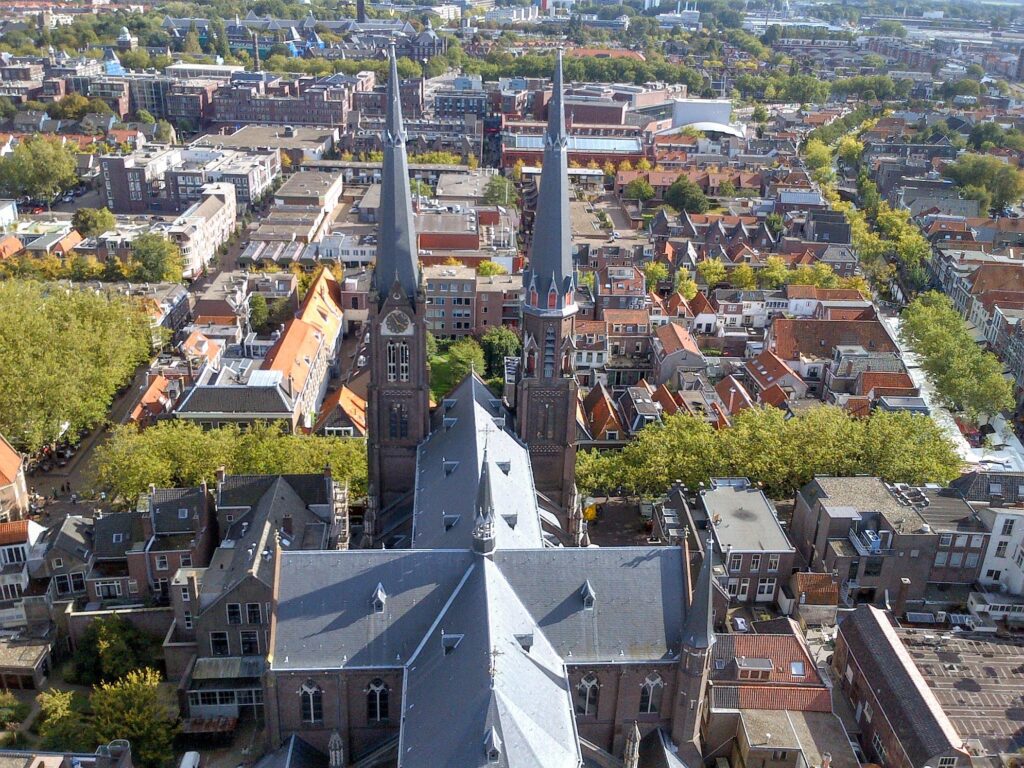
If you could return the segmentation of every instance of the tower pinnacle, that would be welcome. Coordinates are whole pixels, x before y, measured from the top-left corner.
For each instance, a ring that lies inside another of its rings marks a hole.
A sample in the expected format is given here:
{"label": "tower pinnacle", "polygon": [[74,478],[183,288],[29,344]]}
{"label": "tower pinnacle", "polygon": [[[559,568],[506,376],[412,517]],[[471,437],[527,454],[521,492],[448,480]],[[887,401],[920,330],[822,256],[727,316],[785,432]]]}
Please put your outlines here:
{"label": "tower pinnacle", "polygon": [[387,109],[383,137],[383,159],[379,216],[379,230],[373,284],[379,303],[384,300],[397,282],[409,299],[414,299],[418,291],[420,279],[411,195],[408,174],[408,162],[406,150],[406,135],[402,118],[400,89],[395,50],[392,44],[390,52],[390,73],[386,91]]}

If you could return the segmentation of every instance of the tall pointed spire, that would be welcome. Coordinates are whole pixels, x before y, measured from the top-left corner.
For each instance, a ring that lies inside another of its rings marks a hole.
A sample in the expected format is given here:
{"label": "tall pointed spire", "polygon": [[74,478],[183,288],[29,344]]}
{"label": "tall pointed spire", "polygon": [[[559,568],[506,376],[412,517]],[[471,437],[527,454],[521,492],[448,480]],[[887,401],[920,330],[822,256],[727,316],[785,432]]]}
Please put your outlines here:
{"label": "tall pointed spire", "polygon": [[684,647],[693,650],[702,650],[710,648],[715,642],[713,623],[713,593],[712,572],[713,542],[710,537],[706,543],[700,573],[687,611],[683,632],[682,643]]}
{"label": "tall pointed spire", "polygon": [[494,551],[495,543],[495,519],[494,494],[492,486],[490,464],[487,448],[485,444],[477,495],[475,517],[473,533],[473,550],[481,554],[488,554]]}
{"label": "tall pointed spire", "polygon": [[406,150],[406,135],[403,124],[396,54],[393,43],[390,50],[390,73],[387,85],[387,111],[383,137],[383,160],[380,203],[378,219],[379,229],[373,285],[378,294],[378,301],[383,302],[397,282],[408,299],[415,299],[420,281],[417,249]]}
{"label": "tall pointed spire", "polygon": [[524,275],[525,307],[527,311],[554,311],[565,314],[575,311],[571,237],[571,225],[568,180],[568,136],[565,123],[562,64],[562,54],[559,50],[552,82],[553,93],[548,106],[548,123],[544,136],[543,165],[529,268]]}

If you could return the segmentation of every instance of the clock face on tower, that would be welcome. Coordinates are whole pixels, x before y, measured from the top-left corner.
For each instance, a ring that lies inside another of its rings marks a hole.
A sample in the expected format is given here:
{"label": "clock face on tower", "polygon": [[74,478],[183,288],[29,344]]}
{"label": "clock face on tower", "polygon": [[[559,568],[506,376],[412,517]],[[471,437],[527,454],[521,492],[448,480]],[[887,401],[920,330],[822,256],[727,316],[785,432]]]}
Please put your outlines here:
{"label": "clock face on tower", "polygon": [[385,317],[382,323],[382,331],[383,335],[394,336],[405,336],[412,335],[413,331],[413,326],[411,320],[407,314],[398,310],[394,310]]}

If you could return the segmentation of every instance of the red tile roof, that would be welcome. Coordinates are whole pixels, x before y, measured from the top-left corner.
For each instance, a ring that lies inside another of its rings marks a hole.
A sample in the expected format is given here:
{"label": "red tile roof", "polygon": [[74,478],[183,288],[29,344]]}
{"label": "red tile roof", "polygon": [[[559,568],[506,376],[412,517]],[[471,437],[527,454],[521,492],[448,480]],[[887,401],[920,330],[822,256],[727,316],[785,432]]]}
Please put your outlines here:
{"label": "red tile roof", "polygon": [[0,434],[0,484],[5,485],[10,485],[15,482],[23,466],[23,458],[4,437]]}
{"label": "red tile roof", "polygon": [[13,544],[26,543],[28,539],[28,529],[29,521],[24,520],[19,521],[0,523],[0,546]]}
{"label": "red tile roof", "polygon": [[847,321],[816,319],[777,318],[772,324],[770,349],[785,361],[797,360],[801,355],[813,358],[830,358],[834,347],[844,345],[862,346],[867,351],[876,353],[897,352],[898,348],[881,322],[877,320],[863,321]]}
{"label": "red tile roof", "polygon": [[788,375],[799,378],[796,373],[786,362],[769,350],[766,350],[745,364],[745,369],[747,373],[763,391]]}
{"label": "red tile roof", "polygon": [[793,576],[795,597],[799,600],[803,594],[805,603],[812,605],[820,605],[837,606],[839,598],[839,587],[832,574],[824,573],[800,572]]}
{"label": "red tile roof", "polygon": [[655,332],[663,347],[666,355],[670,355],[682,351],[701,356],[700,349],[687,329],[680,324],[672,322],[659,326]]}
{"label": "red tile roof", "polygon": [[754,406],[753,401],[741,383],[733,376],[727,376],[718,382],[715,387],[716,392],[730,415]]}

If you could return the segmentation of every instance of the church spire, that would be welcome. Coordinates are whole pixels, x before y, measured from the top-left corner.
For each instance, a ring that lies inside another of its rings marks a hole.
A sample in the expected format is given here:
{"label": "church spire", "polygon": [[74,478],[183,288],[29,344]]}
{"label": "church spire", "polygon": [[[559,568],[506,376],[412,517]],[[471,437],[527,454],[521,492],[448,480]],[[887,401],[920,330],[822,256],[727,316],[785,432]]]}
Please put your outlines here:
{"label": "church spire", "polygon": [[378,302],[383,302],[397,282],[408,298],[413,299],[418,291],[420,279],[406,149],[406,135],[402,119],[400,90],[395,49],[393,43],[390,50],[390,71],[386,95],[386,119],[383,137],[383,160],[379,214],[379,230],[373,286],[378,295]]}
{"label": "church spire", "polygon": [[712,573],[713,541],[709,538],[706,543],[700,573],[687,611],[683,632],[682,643],[684,647],[693,650],[707,650],[715,643],[713,623],[713,592]]}
{"label": "church spire", "polygon": [[495,519],[494,494],[491,481],[488,451],[485,444],[477,495],[475,517],[473,533],[473,549],[480,554],[489,555],[495,549]]}
{"label": "church spire", "polygon": [[562,54],[559,50],[552,82],[552,96],[548,106],[548,123],[544,136],[543,165],[529,268],[524,277],[524,285],[531,286],[526,298],[525,310],[565,312],[575,310],[573,291],[573,274],[568,172],[568,136],[565,123],[562,64]]}

